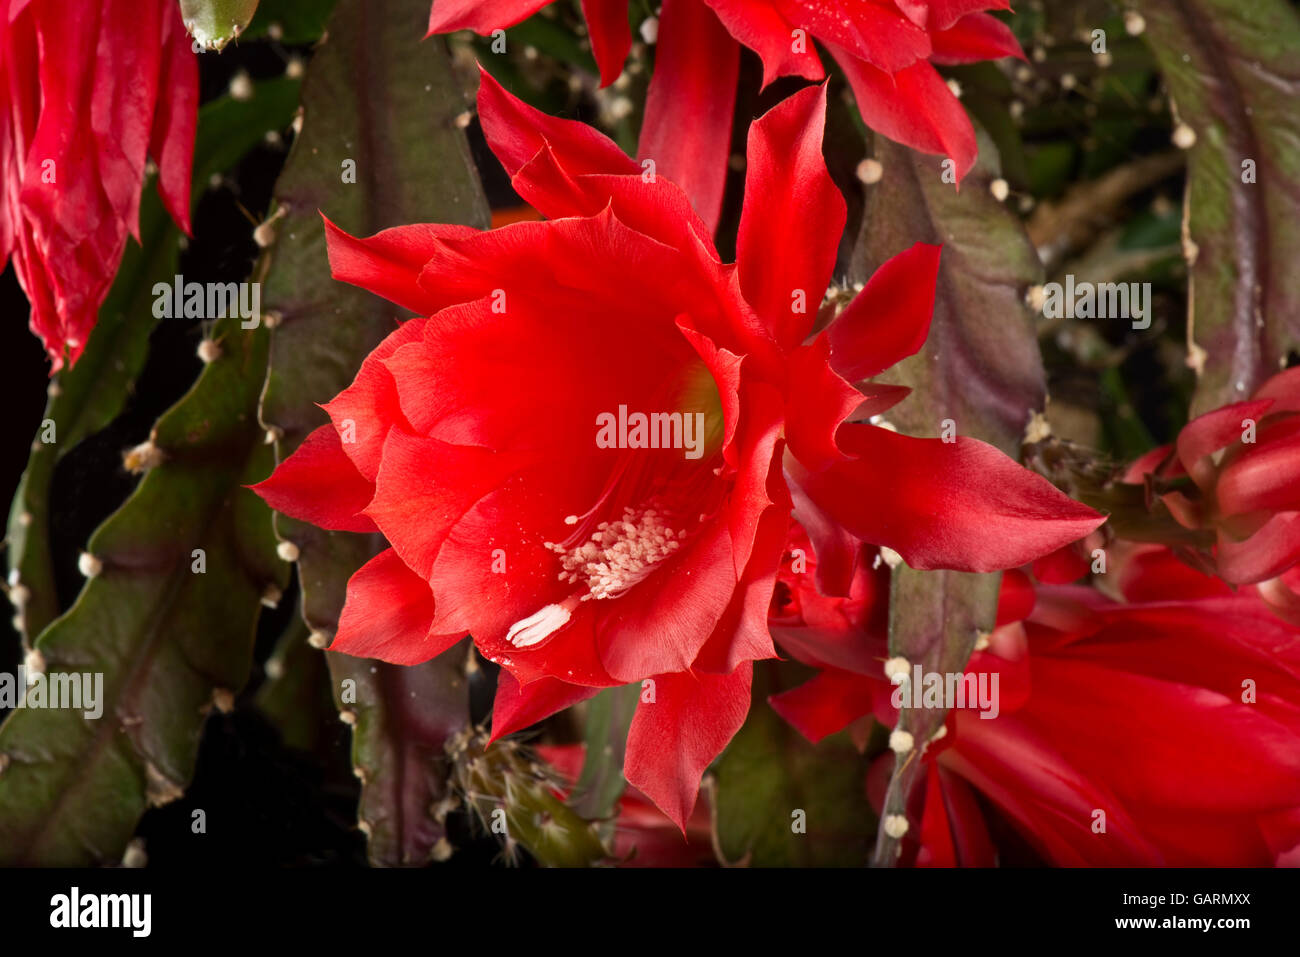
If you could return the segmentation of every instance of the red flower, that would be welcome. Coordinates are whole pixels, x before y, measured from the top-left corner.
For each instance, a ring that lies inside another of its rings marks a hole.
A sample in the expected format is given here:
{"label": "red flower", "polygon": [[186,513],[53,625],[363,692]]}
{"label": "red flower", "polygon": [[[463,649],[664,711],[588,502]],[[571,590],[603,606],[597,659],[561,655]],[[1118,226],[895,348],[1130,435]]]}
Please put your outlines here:
{"label": "red flower", "polygon": [[841,514],[917,564],[982,569],[1018,564],[1083,535],[1102,519],[981,442],[913,439],[844,419],[893,405],[905,390],[850,386],[919,348],[929,325],[939,249],[920,244],[889,261],[827,330],[805,342],[832,271],[846,213],[820,156],[825,89],[808,87],[754,123],[737,265],[722,264],[703,225],[676,184],[649,175],[592,128],[532,111],[484,74],[478,105],[487,139],[523,199],[549,219],[482,232],[451,226],[404,226],[362,241],[328,226],[332,272],[425,317],[407,321],[366,359],[354,384],[325,406],[331,418],[257,490],[273,507],[329,528],[383,532],[392,546],[353,576],[333,649],[412,665],[436,655],[469,631],[485,657],[502,664],[493,735],[518,730],[607,686],[646,682],[628,741],[626,776],[682,826],[691,811],[703,771],[740,726],[749,707],[751,661],[775,655],[765,619],[791,513],[791,480],[802,510]]}
{"label": "red flower", "polygon": [[1213,566],[1220,576],[1232,584],[1258,583],[1277,578],[1300,561],[1300,367],[1273,376],[1247,401],[1235,403],[1197,417],[1181,431],[1174,445],[1155,450],[1129,468],[1128,482],[1146,482],[1183,527],[1208,530],[1214,543]]}
{"label": "red flower", "polygon": [[[973,167],[977,151],[974,130],[959,101],[931,64],[960,64],[1023,54],[1008,26],[982,10],[1009,9],[1009,0],[664,0],[658,28],[657,52],[639,150],[641,158],[654,158],[661,173],[682,186],[711,230],[716,224],[721,208],[742,44],[760,55],[766,86],[781,75],[820,80],[826,75],[811,39],[819,40],[846,73],[866,125],[888,137],[923,152],[952,157],[958,181]],[[547,4],[550,0],[434,0],[428,33],[470,29],[485,35],[516,24]],[[603,84],[616,80],[631,45],[627,0],[583,0],[583,7]]]}
{"label": "red flower", "polygon": [[[1085,587],[1039,588],[1036,596],[1021,572],[1005,573],[998,627],[985,650],[973,654],[965,679],[996,690],[987,719],[974,702],[949,714],[944,734],[925,745],[921,758],[927,775],[914,793],[904,860],[928,866],[991,866],[998,854],[977,795],[1007,818],[1041,856],[1056,865],[1263,865],[1300,861],[1300,634],[1282,623],[1249,591],[1234,595],[1219,582],[1183,566],[1167,550],[1146,547],[1115,570],[1129,603],[1116,603]],[[884,633],[867,625],[860,607],[856,625],[829,628],[824,614],[818,626],[801,629],[787,618],[776,633],[786,651],[823,670],[809,683],[771,699],[774,708],[814,742],[869,714],[894,727],[898,689],[885,680],[880,663],[887,655]],[[868,788],[879,803],[893,758],[889,754],[873,770]]]}
{"label": "red flower", "polygon": [[0,0],[0,265],[12,254],[17,276],[32,305],[30,326],[43,343],[56,370],[80,356],[118,268],[128,232],[138,239],[138,211],[147,153],[160,167],[158,187],[168,210],[183,229],[189,230],[190,176],[199,91],[196,61],[175,0],[104,0],[90,4],[64,0]]}

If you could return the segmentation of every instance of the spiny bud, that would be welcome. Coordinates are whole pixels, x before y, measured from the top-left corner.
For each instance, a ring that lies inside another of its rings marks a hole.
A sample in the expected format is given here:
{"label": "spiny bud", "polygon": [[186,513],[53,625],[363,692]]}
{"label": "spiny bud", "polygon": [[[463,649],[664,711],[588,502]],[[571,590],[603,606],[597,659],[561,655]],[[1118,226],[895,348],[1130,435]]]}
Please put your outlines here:
{"label": "spiny bud", "polygon": [[201,48],[219,52],[232,40],[236,39],[246,30],[258,7],[258,0],[180,0],[180,8],[183,22],[187,30]]}

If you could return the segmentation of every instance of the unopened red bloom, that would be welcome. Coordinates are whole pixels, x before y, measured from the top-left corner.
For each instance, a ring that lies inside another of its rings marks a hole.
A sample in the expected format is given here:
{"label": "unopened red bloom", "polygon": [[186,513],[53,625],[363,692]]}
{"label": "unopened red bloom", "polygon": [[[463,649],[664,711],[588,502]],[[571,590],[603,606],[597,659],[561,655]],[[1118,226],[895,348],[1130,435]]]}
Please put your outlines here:
{"label": "unopened red bloom", "polygon": [[167,208],[182,229],[189,230],[190,177],[199,90],[197,64],[175,0],[104,0],[90,4],[68,0],[0,0],[0,265],[12,254],[17,276],[31,303],[30,327],[42,341],[56,369],[80,356],[119,265],[128,233],[138,238],[138,211],[147,155],[159,166],[158,187]]}
{"label": "unopened red bloom", "polygon": [[[932,64],[960,64],[1023,54],[1008,26],[983,11],[1009,8],[1008,0],[664,0],[657,30],[657,50],[639,153],[658,162],[660,171],[684,187],[708,225],[715,225],[721,207],[738,73],[740,44],[756,52],[762,60],[765,86],[782,75],[822,80],[825,71],[812,40],[818,40],[845,71],[866,125],[888,137],[924,152],[951,157],[958,181],[973,166],[977,153],[974,130],[957,98]],[[551,0],[434,0],[429,28],[430,34],[468,28],[485,35],[522,21]],[[627,0],[584,0],[583,7],[603,83],[611,83],[619,74],[631,44]]]}
{"label": "unopened red bloom", "polygon": [[1180,432],[1175,444],[1151,452],[1129,469],[1128,481],[1147,482],[1153,493],[1183,527],[1206,530],[1214,570],[1232,584],[1249,584],[1275,579],[1300,562],[1300,369],[1290,369],[1271,378],[1247,401],[1235,403],[1197,417]]}
{"label": "unopened red bloom", "polygon": [[[1127,600],[1116,602],[1087,587],[1032,587],[1021,572],[1005,573],[998,624],[986,648],[973,654],[963,679],[972,695],[948,716],[944,735],[920,746],[924,775],[909,806],[905,861],[932,866],[992,866],[999,859],[984,808],[995,807],[1045,860],[1058,865],[1260,866],[1300,859],[1300,632],[1279,621],[1251,590],[1234,594],[1219,581],[1186,568],[1165,549],[1146,547],[1113,569]],[[813,624],[792,619],[788,603],[773,628],[786,651],[821,670],[811,682],[771,699],[776,710],[814,742],[870,714],[893,728],[901,691],[881,673],[887,642],[861,602],[844,601],[848,626],[822,610]],[[874,769],[869,789],[878,800],[894,758],[887,756]],[[802,603],[825,604],[803,580]]]}
{"label": "unopened red bloom", "polygon": [[[502,666],[492,733],[516,731],[607,686],[645,682],[628,740],[626,775],[680,826],[689,816],[703,771],[739,728],[749,708],[751,661],[775,655],[766,617],[792,511],[792,482],[802,510],[842,511],[916,564],[981,569],[1018,564],[1081,536],[1102,520],[986,444],[913,439],[845,419],[889,406],[906,390],[851,386],[920,348],[929,324],[939,249],[921,244],[894,257],[825,331],[808,338],[829,280],[847,213],[820,155],[826,91],[808,87],[757,121],[750,132],[749,173],[736,265],[721,263],[708,232],[677,185],[650,175],[591,127],[546,116],[520,103],[485,75],[478,100],[484,132],[522,198],[549,219],[485,231],[438,225],[396,228],[362,241],[329,227],[334,276],[365,287],[416,313],[366,359],[353,385],[324,407],[332,419],[257,489],[275,508],[329,528],[382,531],[392,546],[352,577],[334,649],[411,665],[429,659],[469,632],[484,655]],[[862,482],[856,493],[837,489],[842,481]]]}

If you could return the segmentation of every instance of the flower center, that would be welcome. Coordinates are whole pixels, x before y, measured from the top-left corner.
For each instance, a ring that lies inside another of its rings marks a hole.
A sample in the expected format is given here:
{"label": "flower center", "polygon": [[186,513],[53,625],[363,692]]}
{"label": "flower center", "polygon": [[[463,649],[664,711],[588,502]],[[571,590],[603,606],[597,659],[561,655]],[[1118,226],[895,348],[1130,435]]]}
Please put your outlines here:
{"label": "flower center", "polygon": [[[562,602],[550,604],[509,627],[506,640],[520,648],[536,646],[566,626],[581,602],[616,598],[627,593],[684,546],[692,531],[720,505],[726,490],[713,467],[720,454],[723,427],[721,401],[713,377],[702,363],[693,363],[679,380],[665,391],[669,406],[685,414],[700,413],[705,423],[698,448],[702,454],[682,458],[659,449],[636,446],[621,449],[601,493],[585,513],[567,516],[563,522],[573,530],[563,541],[542,543],[559,557],[559,580],[576,587]],[[600,522],[600,517],[620,514],[621,518]]]}
{"label": "flower center", "polygon": [[545,542],[545,547],[559,554],[562,567],[559,578],[570,583],[584,583],[588,591],[580,600],[615,598],[643,580],[655,566],[673,554],[687,536],[686,529],[674,529],[667,514],[654,507],[637,509],[626,507],[621,520],[600,523],[588,541],[576,547],[567,547],[562,543]]}

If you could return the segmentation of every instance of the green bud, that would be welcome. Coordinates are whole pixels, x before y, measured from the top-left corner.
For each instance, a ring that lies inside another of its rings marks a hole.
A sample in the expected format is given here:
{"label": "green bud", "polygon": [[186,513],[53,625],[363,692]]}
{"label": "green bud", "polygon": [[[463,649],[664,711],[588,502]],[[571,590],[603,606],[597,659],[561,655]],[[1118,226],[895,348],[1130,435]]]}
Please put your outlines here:
{"label": "green bud", "polygon": [[241,35],[248,26],[258,7],[258,0],[179,0],[183,21],[190,35],[205,49],[219,51],[229,42]]}

